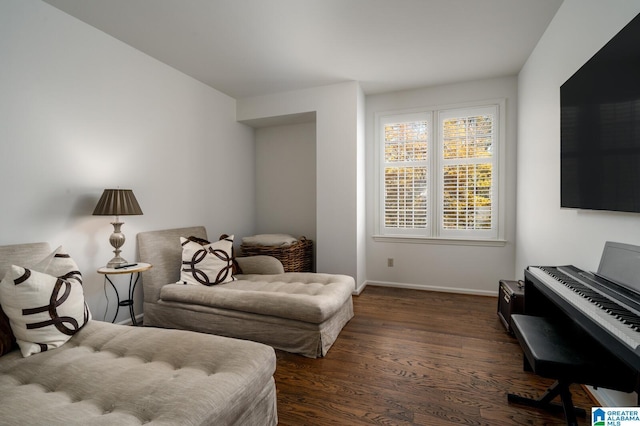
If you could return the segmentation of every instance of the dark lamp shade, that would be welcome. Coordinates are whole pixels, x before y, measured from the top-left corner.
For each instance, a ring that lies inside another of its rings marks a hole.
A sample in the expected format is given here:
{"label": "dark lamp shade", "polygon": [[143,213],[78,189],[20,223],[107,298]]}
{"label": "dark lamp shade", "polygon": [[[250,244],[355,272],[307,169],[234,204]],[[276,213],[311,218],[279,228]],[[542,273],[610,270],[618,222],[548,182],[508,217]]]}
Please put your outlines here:
{"label": "dark lamp shade", "polygon": [[105,189],[95,208],[93,215],[121,216],[122,215],[142,215],[143,213],[131,189]]}

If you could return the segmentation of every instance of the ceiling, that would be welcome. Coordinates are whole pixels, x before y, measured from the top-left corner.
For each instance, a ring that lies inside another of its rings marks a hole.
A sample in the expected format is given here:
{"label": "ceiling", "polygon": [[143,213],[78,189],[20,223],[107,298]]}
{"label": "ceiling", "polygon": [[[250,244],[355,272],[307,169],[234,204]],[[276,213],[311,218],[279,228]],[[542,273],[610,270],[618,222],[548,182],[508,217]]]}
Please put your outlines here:
{"label": "ceiling", "polygon": [[561,4],[563,0],[43,0],[48,3],[192,77],[234,98],[242,98],[358,80],[365,95],[517,74],[522,67]]}

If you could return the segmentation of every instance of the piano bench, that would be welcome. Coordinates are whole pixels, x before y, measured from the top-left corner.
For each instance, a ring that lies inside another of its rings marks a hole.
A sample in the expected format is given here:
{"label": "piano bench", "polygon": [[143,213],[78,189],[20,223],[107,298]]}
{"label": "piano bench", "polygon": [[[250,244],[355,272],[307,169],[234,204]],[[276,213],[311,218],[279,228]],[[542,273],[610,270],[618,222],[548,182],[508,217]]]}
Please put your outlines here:
{"label": "piano bench", "polygon": [[[637,384],[637,372],[625,364],[600,345],[599,343],[570,321],[559,322],[550,318],[516,314],[511,316],[512,329],[522,348],[524,355],[524,368],[540,376],[557,380],[538,400],[512,394],[508,394],[508,401],[553,411],[563,410],[567,425],[576,425],[576,415],[585,416],[585,410],[574,408],[569,387],[572,383],[584,384],[627,392],[635,391]],[[551,402],[558,394],[561,398],[562,406]]]}

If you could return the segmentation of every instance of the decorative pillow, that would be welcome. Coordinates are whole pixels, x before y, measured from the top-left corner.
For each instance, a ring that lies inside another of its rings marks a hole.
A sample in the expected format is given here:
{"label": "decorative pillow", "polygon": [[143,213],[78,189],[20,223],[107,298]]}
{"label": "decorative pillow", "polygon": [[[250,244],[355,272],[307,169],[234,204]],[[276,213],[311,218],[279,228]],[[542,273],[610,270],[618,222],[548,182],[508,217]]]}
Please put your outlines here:
{"label": "decorative pillow", "polygon": [[233,242],[233,236],[229,237],[213,243],[203,244],[181,236],[180,241],[183,249],[182,256],[182,264],[180,278],[180,282],[184,284],[210,286],[224,283],[236,280],[233,276],[233,260],[232,256]]}
{"label": "decorative pillow", "polygon": [[87,323],[91,316],[84,299],[81,275],[76,264],[62,247],[58,247],[54,252],[30,270],[13,264],[8,270],[0,285],[0,302],[9,319],[13,333],[24,357],[61,346]]}
{"label": "decorative pillow", "polygon": [[[239,274],[243,273],[241,268],[239,264],[236,259],[234,246],[232,245],[231,253],[232,255],[232,260],[233,264],[232,273],[234,277]],[[219,238],[219,240],[227,239],[229,238],[233,241],[234,235],[230,236],[226,234],[222,234]]]}
{"label": "decorative pillow", "polygon": [[[231,252],[233,268],[232,266],[232,273],[233,277],[239,274],[243,273],[241,268],[235,257],[235,250],[232,244]],[[199,237],[193,236],[189,236],[187,239],[190,241],[198,243],[203,246],[211,244],[208,240]],[[230,239],[233,241],[234,237],[227,234],[222,234],[219,238],[219,240]]]}
{"label": "decorative pillow", "polygon": [[12,332],[10,325],[9,319],[4,312],[0,305],[0,356],[12,351],[16,343],[15,337]]}

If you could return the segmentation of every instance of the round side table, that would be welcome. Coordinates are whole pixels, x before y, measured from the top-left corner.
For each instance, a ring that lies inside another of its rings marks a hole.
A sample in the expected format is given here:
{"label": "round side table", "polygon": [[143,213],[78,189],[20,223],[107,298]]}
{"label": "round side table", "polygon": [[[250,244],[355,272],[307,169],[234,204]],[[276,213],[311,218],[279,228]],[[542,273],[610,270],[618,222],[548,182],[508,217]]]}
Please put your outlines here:
{"label": "round side table", "polygon": [[[116,311],[112,321],[112,324],[116,320],[120,306],[128,306],[133,326],[138,326],[135,316],[133,295],[141,273],[150,269],[152,265],[148,263],[135,263],[130,266],[119,268],[102,267],[97,270],[97,272],[104,275],[105,279],[105,285],[107,281],[115,292],[117,300]],[[130,274],[129,281],[128,298],[121,301],[117,288],[110,278],[110,275],[121,275],[124,274]]]}

